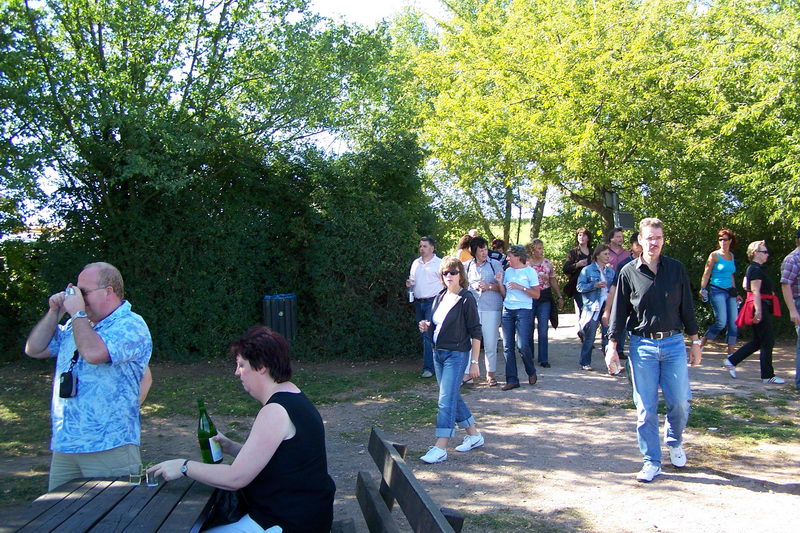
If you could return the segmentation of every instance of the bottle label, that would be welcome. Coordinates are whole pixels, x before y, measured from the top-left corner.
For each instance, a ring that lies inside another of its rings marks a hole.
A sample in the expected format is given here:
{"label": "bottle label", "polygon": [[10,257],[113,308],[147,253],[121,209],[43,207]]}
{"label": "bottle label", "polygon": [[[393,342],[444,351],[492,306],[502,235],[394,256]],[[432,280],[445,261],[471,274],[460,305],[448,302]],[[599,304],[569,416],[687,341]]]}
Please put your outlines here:
{"label": "bottle label", "polygon": [[208,438],[212,459],[215,463],[221,460],[223,455],[222,451],[221,446],[218,442],[211,438]]}

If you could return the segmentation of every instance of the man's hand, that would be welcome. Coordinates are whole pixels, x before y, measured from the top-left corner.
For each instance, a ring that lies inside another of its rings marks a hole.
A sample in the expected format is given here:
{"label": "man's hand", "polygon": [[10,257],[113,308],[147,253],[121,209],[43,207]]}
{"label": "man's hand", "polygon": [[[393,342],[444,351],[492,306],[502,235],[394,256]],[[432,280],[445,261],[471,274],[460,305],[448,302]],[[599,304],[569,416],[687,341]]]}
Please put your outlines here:
{"label": "man's hand", "polygon": [[66,311],[64,308],[64,301],[66,294],[64,291],[62,291],[52,295],[49,299],[49,309],[53,312],[60,318]]}
{"label": "man's hand", "polygon": [[70,283],[64,292],[63,307],[71,316],[80,311],[85,311],[86,309],[82,294],[79,288],[75,287]]}
{"label": "man's hand", "polygon": [[414,286],[414,282],[412,280],[408,279],[405,282],[406,289],[407,288],[411,288]]}
{"label": "man's hand", "polygon": [[617,373],[621,366],[617,352],[617,345],[616,341],[610,341],[606,348],[605,361],[608,368],[608,374],[614,375]]}
{"label": "man's hand", "polygon": [[690,366],[694,367],[701,365],[702,355],[702,347],[699,345],[692,344],[691,348],[690,348],[688,361]]}

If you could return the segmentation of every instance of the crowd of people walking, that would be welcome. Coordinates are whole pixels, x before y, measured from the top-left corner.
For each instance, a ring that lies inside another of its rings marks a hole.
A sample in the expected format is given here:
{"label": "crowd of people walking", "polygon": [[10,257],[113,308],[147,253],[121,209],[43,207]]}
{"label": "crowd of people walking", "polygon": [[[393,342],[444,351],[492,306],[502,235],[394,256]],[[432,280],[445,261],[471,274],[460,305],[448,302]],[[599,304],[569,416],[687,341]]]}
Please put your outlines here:
{"label": "crowd of people walking", "polygon": [[[543,240],[536,239],[526,246],[510,245],[497,238],[490,243],[474,230],[460,238],[456,254],[439,260],[435,253],[435,242],[430,236],[420,240],[420,257],[413,262],[406,285],[415,304],[417,320],[423,343],[423,378],[436,376],[440,389],[435,444],[421,459],[429,464],[447,459],[446,445],[458,425],[468,432],[456,451],[465,452],[484,445],[484,437],[476,430],[475,419],[460,394],[460,386],[472,386],[480,376],[479,360],[482,346],[487,387],[497,386],[498,342],[502,335],[505,366],[504,392],[519,388],[517,351],[531,386],[539,382],[536,365],[549,369],[548,326],[558,327],[558,311],[565,295],[574,299],[580,348],[576,354],[578,368],[589,373],[598,364],[592,358],[600,328],[600,346],[609,375],[629,371],[638,415],[637,436],[644,464],[636,479],[648,483],[661,473],[661,451],[658,426],[658,395],[661,388],[668,406],[663,435],[673,465],[680,468],[688,461],[682,447],[682,433],[688,420],[690,395],[687,367],[701,364],[703,346],[724,332],[728,356],[723,363],[732,378],[737,378],[736,365],[759,349],[763,384],[784,384],[784,380],[775,375],[772,360],[774,341],[771,316],[780,316],[780,305],[764,266],[769,253],[764,241],[751,242],[746,251],[750,263],[742,280],[745,298],[736,289],[735,233],[726,227],[718,232],[719,248],[710,253],[699,286],[700,299],[711,304],[715,321],[703,336],[699,335],[689,277],[683,264],[660,253],[664,243],[663,224],[657,218],[642,219],[639,230],[631,235],[626,249],[624,230],[615,227],[605,235],[604,242],[592,247],[593,233],[583,226],[575,231],[575,244],[560,267],[567,281],[561,289],[554,261],[545,257]],[[797,249],[785,259],[781,274],[781,288],[800,337],[800,229],[796,237]],[[737,349],[739,330],[745,326],[753,328],[753,339]],[[686,349],[684,334],[691,338],[690,350]]]}

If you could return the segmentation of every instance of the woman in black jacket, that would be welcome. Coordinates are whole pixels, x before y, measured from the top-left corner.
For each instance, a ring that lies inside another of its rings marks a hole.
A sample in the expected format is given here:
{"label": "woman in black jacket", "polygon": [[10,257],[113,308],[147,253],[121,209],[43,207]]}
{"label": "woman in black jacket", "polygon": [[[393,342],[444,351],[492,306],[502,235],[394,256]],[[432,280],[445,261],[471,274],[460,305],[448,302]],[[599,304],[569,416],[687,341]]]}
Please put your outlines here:
{"label": "woman in black jacket", "polygon": [[482,337],[480,320],[474,296],[469,292],[467,279],[463,264],[455,257],[449,256],[442,259],[440,271],[445,288],[435,297],[432,308],[432,321],[422,320],[419,324],[420,331],[424,332],[433,326],[434,358],[435,375],[440,386],[435,434],[437,441],[421,459],[425,463],[438,463],[447,459],[446,447],[450,438],[455,436],[455,423],[467,431],[464,441],[454,449],[465,452],[484,444],[484,439],[476,428],[475,421],[460,394],[463,370],[469,357],[470,363],[469,375],[473,378],[479,376],[478,359]]}

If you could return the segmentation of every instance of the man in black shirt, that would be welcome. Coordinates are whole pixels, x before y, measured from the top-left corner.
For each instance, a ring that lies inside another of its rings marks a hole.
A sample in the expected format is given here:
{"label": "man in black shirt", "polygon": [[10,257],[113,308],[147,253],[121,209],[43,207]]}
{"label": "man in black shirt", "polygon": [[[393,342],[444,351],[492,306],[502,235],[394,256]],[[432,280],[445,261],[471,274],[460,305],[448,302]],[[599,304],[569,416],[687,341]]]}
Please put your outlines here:
{"label": "man in black shirt", "polygon": [[687,360],[693,366],[700,365],[702,354],[688,276],[684,267],[679,261],[660,255],[663,244],[663,224],[658,218],[644,218],[640,224],[639,242],[643,249],[642,256],[622,267],[617,280],[617,286],[612,309],[606,359],[610,374],[620,367],[616,344],[624,337],[627,323],[631,336],[629,355],[633,386],[633,395],[638,415],[637,438],[645,463],[636,480],[648,482],[661,473],[661,450],[658,419],[658,388],[662,389],[667,407],[665,426],[665,438],[672,464],[678,468],[686,465],[686,456],[681,446],[682,434],[688,420],[690,392],[683,331],[691,337],[693,343]]}

